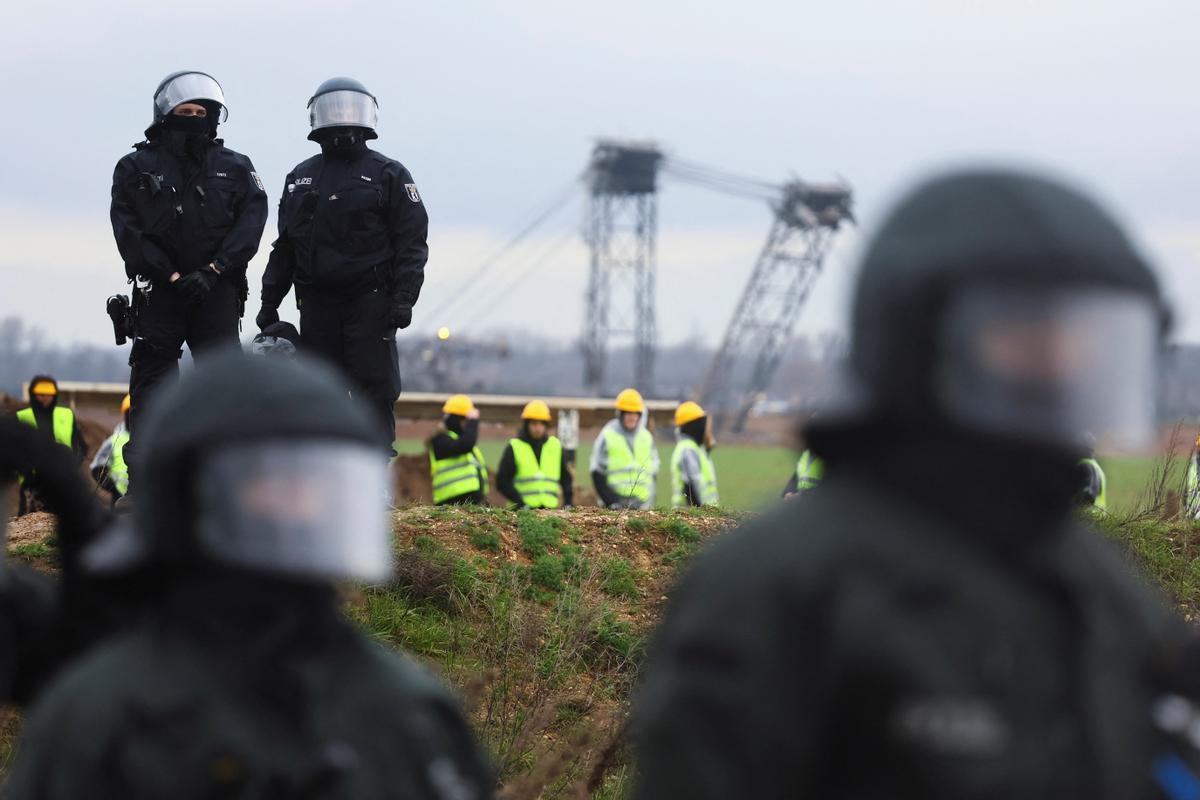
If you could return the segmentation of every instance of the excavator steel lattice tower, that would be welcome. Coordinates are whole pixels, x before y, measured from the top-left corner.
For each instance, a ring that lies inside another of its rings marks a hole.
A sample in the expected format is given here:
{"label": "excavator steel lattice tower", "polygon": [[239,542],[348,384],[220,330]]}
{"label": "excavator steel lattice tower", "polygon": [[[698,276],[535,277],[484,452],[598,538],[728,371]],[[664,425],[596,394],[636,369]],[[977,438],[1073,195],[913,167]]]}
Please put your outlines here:
{"label": "excavator steel lattice tower", "polygon": [[789,342],[797,316],[819,274],[834,235],[843,221],[853,221],[850,188],[839,185],[818,185],[795,181],[783,185],[779,198],[772,205],[775,219],[708,373],[701,394],[703,405],[713,413],[714,428],[741,431],[752,407],[765,392]]}
{"label": "excavator steel lattice tower", "polygon": [[615,388],[607,385],[607,353],[613,344],[631,340],[634,352],[632,382],[644,393],[652,393],[656,337],[655,306],[655,277],[657,210],[657,178],[663,155],[655,144],[607,140],[598,141],[593,151],[589,171],[589,198],[585,237],[590,250],[590,268],[583,335],[584,381],[588,389],[600,395]]}

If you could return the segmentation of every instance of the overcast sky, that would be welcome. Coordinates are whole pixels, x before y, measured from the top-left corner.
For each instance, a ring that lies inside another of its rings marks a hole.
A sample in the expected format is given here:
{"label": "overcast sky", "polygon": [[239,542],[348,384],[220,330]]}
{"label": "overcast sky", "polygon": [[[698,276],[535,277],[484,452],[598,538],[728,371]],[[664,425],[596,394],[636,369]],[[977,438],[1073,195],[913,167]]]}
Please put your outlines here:
{"label": "overcast sky", "polygon": [[[1095,191],[1127,220],[1169,286],[1182,340],[1200,341],[1200,316],[1188,307],[1200,290],[1200,166],[1196,158],[1200,113],[1192,85],[1200,70],[1200,5],[1178,2],[970,0],[703,3],[696,0],[573,2],[288,2],[20,3],[6,10],[0,59],[6,107],[0,119],[0,316],[17,314],[37,324],[55,341],[111,342],[103,298],[126,287],[107,216],[111,170],[150,121],[151,92],[166,72],[205,69],[223,83],[231,114],[221,133],[231,147],[249,155],[267,184],[273,210],[289,168],[311,154],[305,105],[316,84],[346,74],[362,80],[381,101],[379,150],[405,163],[415,176],[431,215],[431,256],[413,329],[525,329],[574,340],[581,329],[587,255],[579,241],[584,199],[578,191],[528,244],[494,266],[466,297],[434,316],[482,261],[580,174],[597,135],[656,138],[670,154],[765,178],[847,179],[866,231],[899,189],[930,168],[982,159],[1046,168]],[[660,338],[669,342],[692,336],[718,340],[771,222],[767,206],[664,180],[660,201],[658,309]],[[858,232],[843,235],[802,315],[801,331],[839,330],[844,326]],[[275,226],[274,211],[259,255],[251,264],[252,308]]]}

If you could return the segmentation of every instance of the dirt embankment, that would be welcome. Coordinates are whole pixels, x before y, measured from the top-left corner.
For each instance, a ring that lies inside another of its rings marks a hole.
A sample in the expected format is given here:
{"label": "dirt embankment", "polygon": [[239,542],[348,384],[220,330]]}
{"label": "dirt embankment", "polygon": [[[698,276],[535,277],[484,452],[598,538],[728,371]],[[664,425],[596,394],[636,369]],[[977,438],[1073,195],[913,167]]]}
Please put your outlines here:
{"label": "dirt embankment", "polygon": [[[418,657],[436,671],[459,693],[479,741],[489,754],[500,777],[499,797],[515,800],[626,795],[633,771],[625,735],[631,693],[651,634],[680,570],[709,537],[729,528],[737,520],[719,512],[614,512],[592,509],[539,512],[425,506],[399,509],[393,515],[395,576],[387,585],[347,587],[345,612],[366,634]],[[9,522],[9,558],[48,571],[54,570],[53,516],[34,514]],[[0,715],[0,773],[17,732],[16,718]]]}

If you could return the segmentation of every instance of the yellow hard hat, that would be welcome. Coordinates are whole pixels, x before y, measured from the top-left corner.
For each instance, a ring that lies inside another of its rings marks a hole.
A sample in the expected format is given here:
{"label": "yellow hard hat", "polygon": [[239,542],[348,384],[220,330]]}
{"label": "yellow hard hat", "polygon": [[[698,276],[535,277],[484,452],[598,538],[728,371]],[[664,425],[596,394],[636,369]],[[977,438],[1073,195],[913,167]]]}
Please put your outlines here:
{"label": "yellow hard hat", "polygon": [[129,394],[126,394],[123,399],[120,405],[120,413],[123,414],[127,413],[131,407],[131,398]]}
{"label": "yellow hard hat", "polygon": [[616,400],[616,409],[623,412],[633,412],[640,413],[645,410],[645,403],[640,393],[636,389],[628,388],[618,394]]}
{"label": "yellow hard hat", "polygon": [[54,382],[46,380],[40,380],[32,386],[31,393],[35,395],[45,395],[56,396],[59,392]]}
{"label": "yellow hard hat", "polygon": [[705,412],[699,404],[693,401],[685,401],[679,405],[675,412],[675,425],[679,427],[706,416]]}
{"label": "yellow hard hat", "polygon": [[521,416],[522,420],[529,420],[542,421],[547,423],[551,422],[551,417],[548,405],[543,400],[533,400],[524,406]]}
{"label": "yellow hard hat", "polygon": [[458,394],[450,397],[444,404],[442,408],[443,413],[462,416],[469,414],[475,407],[470,397],[462,394]]}

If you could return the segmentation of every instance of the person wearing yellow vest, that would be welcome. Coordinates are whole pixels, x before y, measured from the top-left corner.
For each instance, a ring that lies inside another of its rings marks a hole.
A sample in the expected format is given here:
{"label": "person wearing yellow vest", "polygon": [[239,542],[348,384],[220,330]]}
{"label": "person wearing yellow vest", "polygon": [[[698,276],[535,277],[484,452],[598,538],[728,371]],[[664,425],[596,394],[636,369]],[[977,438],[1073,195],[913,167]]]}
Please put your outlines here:
{"label": "person wearing yellow vest", "polygon": [[548,434],[551,417],[549,406],[543,400],[532,400],[522,410],[522,425],[516,437],[510,440],[502,454],[497,471],[496,482],[499,492],[517,507],[536,509],[571,506],[573,502],[573,475],[563,460],[563,446],[558,438]]}
{"label": "person wearing yellow vest", "polygon": [[805,449],[798,460],[797,465],[786,486],[782,495],[784,499],[791,499],[806,491],[816,488],[824,477],[824,463],[811,449]]}
{"label": "person wearing yellow vest", "polygon": [[90,471],[98,486],[110,494],[114,503],[128,492],[128,471],[124,456],[124,449],[129,440],[128,419],[132,398],[127,394],[123,399],[120,407],[121,419],[112,433],[100,446],[90,464]]}
{"label": "person wearing yellow vest", "polygon": [[687,506],[719,506],[719,498],[716,473],[710,454],[712,447],[712,439],[709,429],[709,419],[702,407],[693,401],[687,401],[679,405],[675,413],[675,423],[677,431],[677,442],[671,459],[672,506],[676,508]]}
{"label": "person wearing yellow vest", "polygon": [[594,444],[590,461],[590,470],[595,488],[601,504],[609,508],[649,509],[654,505],[656,482],[660,466],[659,455],[652,435],[646,427],[647,412],[645,402],[637,390],[631,388],[621,391],[616,399],[616,417],[603,427]]}
{"label": "person wearing yellow vest", "polygon": [[[74,453],[77,462],[82,462],[86,454],[87,447],[72,409],[58,406],[58,385],[53,377],[46,375],[35,375],[30,382],[28,395],[30,406],[15,413],[17,420],[36,429],[43,440],[67,447]],[[39,510],[44,506],[39,495],[36,475],[19,476],[21,487],[18,510],[18,516]]]}
{"label": "person wearing yellow vest", "polygon": [[1195,440],[1193,449],[1189,457],[1185,478],[1184,495],[1184,512],[1186,516],[1195,519],[1200,519],[1200,435]]}
{"label": "person wearing yellow vest", "polygon": [[443,404],[443,428],[429,440],[427,446],[430,462],[433,500],[436,505],[465,504],[486,505],[488,482],[485,460],[477,446],[479,413],[468,396],[459,394],[451,397]]}

